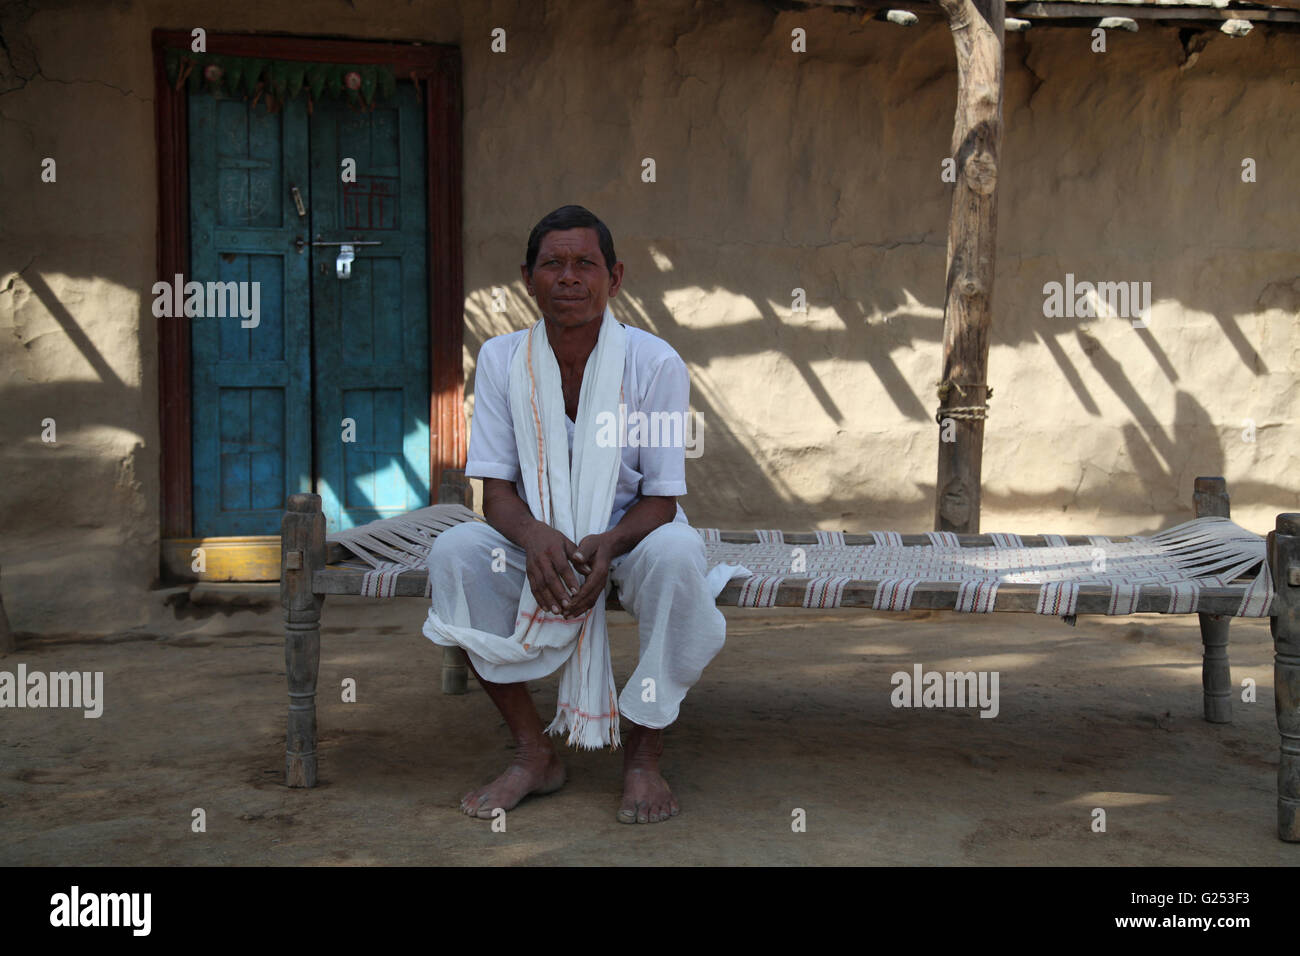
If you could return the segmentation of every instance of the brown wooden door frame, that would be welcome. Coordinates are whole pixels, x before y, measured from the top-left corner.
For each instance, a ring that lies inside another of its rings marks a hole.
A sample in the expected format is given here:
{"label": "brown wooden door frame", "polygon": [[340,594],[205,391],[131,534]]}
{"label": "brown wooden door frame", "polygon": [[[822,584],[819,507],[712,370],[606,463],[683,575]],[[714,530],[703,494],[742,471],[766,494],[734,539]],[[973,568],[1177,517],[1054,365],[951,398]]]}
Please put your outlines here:
{"label": "brown wooden door frame", "polygon": [[[400,79],[412,79],[425,107],[427,196],[429,240],[430,444],[430,503],[435,503],[445,470],[465,468],[466,447],[463,408],[463,322],[461,68],[459,49],[453,46],[209,33],[207,53],[361,65],[382,64],[394,66]],[[170,283],[176,274],[189,274],[188,131],[185,89],[167,80],[164,50],[190,48],[191,36],[188,30],[154,29],[153,39],[158,175],[158,279]],[[161,464],[161,537],[186,538],[193,536],[190,350],[190,329],[183,317],[158,319]]]}

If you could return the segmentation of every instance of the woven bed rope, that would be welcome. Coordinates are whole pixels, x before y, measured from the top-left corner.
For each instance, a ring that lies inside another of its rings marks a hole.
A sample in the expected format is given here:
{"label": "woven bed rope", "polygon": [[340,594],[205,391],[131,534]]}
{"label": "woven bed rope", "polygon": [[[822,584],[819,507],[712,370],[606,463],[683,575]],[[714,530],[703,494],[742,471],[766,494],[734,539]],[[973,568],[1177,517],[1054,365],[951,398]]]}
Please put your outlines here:
{"label": "woven bed rope", "polygon": [[917,585],[936,582],[956,587],[956,611],[984,614],[995,610],[998,588],[1001,584],[1038,584],[1037,613],[1065,617],[1075,615],[1082,584],[1109,587],[1108,615],[1134,614],[1144,584],[1169,590],[1168,614],[1185,614],[1197,611],[1203,587],[1225,587],[1258,565],[1259,569],[1234,614],[1262,618],[1272,609],[1273,589],[1265,558],[1265,540],[1225,518],[1206,516],[1152,535],[1115,543],[1105,535],[1087,535],[1088,545],[1068,545],[1063,535],[1044,535],[1045,546],[1027,547],[1017,534],[989,534],[990,547],[961,547],[959,536],[950,532],[926,532],[927,546],[903,546],[897,532],[870,532],[873,545],[846,545],[832,533],[817,532],[817,545],[801,546],[799,572],[794,571],[792,545],[776,544],[777,532],[759,531],[760,544],[722,542],[716,529],[700,529],[709,566],[722,563],[742,565],[754,574],[742,580],[737,606],[768,607],[773,605],[784,581],[805,581],[804,607],[834,607],[848,583],[876,584],[874,610],[909,611]]}
{"label": "woven bed rope", "polygon": [[[466,521],[484,520],[470,509],[459,505],[435,505],[327,535],[327,541],[341,544],[358,557],[358,561],[344,562],[343,566],[364,570],[360,595],[373,598],[390,598],[395,596],[399,574],[424,569],[433,539],[444,530]],[[432,598],[431,584],[426,575],[424,597]]]}
{"label": "woven bed rope", "polygon": [[[803,588],[804,608],[839,608],[848,584],[876,585],[872,606],[875,610],[908,611],[919,584],[952,584],[957,590],[956,609],[970,614],[995,611],[998,589],[1001,584],[1039,584],[1037,613],[1065,617],[1075,614],[1081,585],[1108,587],[1107,615],[1134,614],[1145,585],[1169,590],[1168,614],[1196,613],[1203,588],[1224,588],[1256,567],[1260,569],[1245,591],[1234,615],[1263,618],[1270,612],[1275,592],[1265,557],[1265,540],[1223,517],[1203,517],[1154,534],[1116,543],[1104,535],[1087,535],[1088,545],[1068,545],[1063,535],[1043,535],[1044,547],[1027,547],[1018,534],[990,534],[990,547],[961,547],[959,536],[950,532],[926,532],[929,545],[903,546],[900,532],[871,531],[871,545],[848,545],[842,531],[816,531],[816,544],[796,546],[785,543],[782,530],[756,529],[757,543],[723,542],[720,529],[699,528],[709,568],[723,563],[744,566],[751,576],[732,579],[739,584],[738,607],[773,607],[783,582],[798,582]],[[328,540],[341,544],[360,559],[346,565],[363,569],[362,595],[379,598],[394,596],[401,572],[424,571],[431,542],[441,531],[465,521],[483,521],[482,517],[462,505],[437,505],[328,535]],[[432,594],[426,575],[425,596]]]}
{"label": "woven bed rope", "polygon": [[[382,568],[368,571],[363,575],[362,588],[361,592],[362,596],[377,598],[389,598],[396,595],[396,590],[398,575],[410,570],[397,564],[391,564]],[[431,597],[431,582],[427,582],[425,597]]]}
{"label": "woven bed rope", "polygon": [[483,521],[482,517],[464,505],[434,505],[329,534],[327,541],[341,544],[375,570],[390,570],[394,564],[406,570],[423,569],[433,540],[441,531],[466,521]]}
{"label": "woven bed rope", "polygon": [[1035,613],[1051,615],[1068,616],[1076,613],[1077,602],[1079,590],[1078,584],[1071,582],[1056,582],[1045,584],[1041,588]]}
{"label": "woven bed rope", "polygon": [[899,579],[887,579],[880,582],[873,600],[873,610],[901,611],[909,608],[912,600],[912,596],[918,582]]}

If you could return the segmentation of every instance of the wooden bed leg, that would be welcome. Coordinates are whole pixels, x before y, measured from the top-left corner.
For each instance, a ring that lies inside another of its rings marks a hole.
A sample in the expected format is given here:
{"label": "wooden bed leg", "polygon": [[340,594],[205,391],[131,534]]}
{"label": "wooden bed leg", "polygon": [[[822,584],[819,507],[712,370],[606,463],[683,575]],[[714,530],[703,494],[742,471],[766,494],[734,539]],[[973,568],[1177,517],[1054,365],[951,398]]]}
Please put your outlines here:
{"label": "wooden bed leg", "polygon": [[[1231,723],[1233,689],[1228,652],[1230,616],[1203,613],[1198,615],[1203,646],[1203,665],[1202,674],[1204,719],[1210,723]],[[1197,517],[1217,516],[1231,517],[1225,478],[1219,477],[1197,477],[1194,484],[1194,504]]]}
{"label": "wooden bed leg", "polygon": [[285,766],[286,785],[290,787],[314,787],[317,782],[316,740],[317,736],[315,700],[319,662],[320,638],[319,622],[323,596],[313,592],[313,572],[325,566],[325,522],[318,494],[290,494],[282,526],[281,597],[285,621],[285,659],[289,698]]}
{"label": "wooden bed leg", "polygon": [[1278,772],[1278,836],[1286,842],[1300,842],[1300,514],[1288,513],[1277,516],[1275,531],[1268,536],[1269,563],[1277,596],[1272,611],[1271,629],[1275,644],[1275,697],[1276,717],[1280,738],[1280,758]]}
{"label": "wooden bed leg", "polygon": [[447,694],[463,694],[467,692],[467,675],[468,671],[466,654],[462,647],[444,647],[442,651],[442,693]]}

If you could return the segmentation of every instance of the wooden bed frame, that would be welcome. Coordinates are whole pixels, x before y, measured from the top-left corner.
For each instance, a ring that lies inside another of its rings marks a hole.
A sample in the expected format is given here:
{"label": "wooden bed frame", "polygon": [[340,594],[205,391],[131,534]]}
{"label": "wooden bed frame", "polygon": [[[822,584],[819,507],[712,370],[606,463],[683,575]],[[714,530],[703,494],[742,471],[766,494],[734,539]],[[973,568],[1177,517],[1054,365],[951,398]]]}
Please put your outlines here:
{"label": "wooden bed frame", "polygon": [[[291,494],[282,524],[281,596],[285,620],[286,669],[289,700],[285,771],[289,787],[314,787],[317,781],[316,695],[320,645],[320,614],[325,595],[361,595],[364,569],[333,566],[353,556],[340,544],[326,541],[321,499],[315,494]],[[1267,552],[1276,594],[1270,615],[1275,648],[1275,703],[1280,742],[1277,813],[1279,839],[1300,843],[1300,514],[1286,513],[1277,516],[1275,530],[1268,535]],[[1230,722],[1234,690],[1227,651],[1230,617],[1240,605],[1249,581],[1243,578],[1224,588],[1202,588],[1198,607],[1204,653],[1202,678],[1205,720],[1217,723]],[[1196,478],[1194,494],[1196,516],[1229,516],[1229,499],[1223,477]],[[1035,612],[1039,585],[1003,583],[997,593],[996,612]],[[956,584],[924,583],[916,586],[912,609],[953,610],[958,592]],[[443,648],[442,692],[464,693],[468,673],[463,650]],[[1103,585],[1080,586],[1078,614],[1105,614],[1110,591]],[[877,582],[860,581],[846,585],[841,606],[872,609]],[[427,571],[413,570],[398,574],[394,596],[425,597]],[[1169,589],[1150,585],[1141,591],[1137,613],[1168,613]],[[802,607],[807,581],[791,578],[780,586],[774,606]],[[988,534],[959,534],[961,547],[988,547],[994,543]],[[732,582],[716,598],[720,606],[736,606],[741,584]],[[757,542],[756,533],[722,531],[724,542]],[[814,533],[784,533],[786,544],[816,544]],[[930,544],[925,534],[902,535],[905,547]],[[870,535],[845,535],[846,544],[872,544]],[[1025,546],[1044,546],[1042,536],[1021,536]],[[1087,536],[1066,536],[1068,544],[1089,544]],[[622,609],[611,592],[608,607]]]}

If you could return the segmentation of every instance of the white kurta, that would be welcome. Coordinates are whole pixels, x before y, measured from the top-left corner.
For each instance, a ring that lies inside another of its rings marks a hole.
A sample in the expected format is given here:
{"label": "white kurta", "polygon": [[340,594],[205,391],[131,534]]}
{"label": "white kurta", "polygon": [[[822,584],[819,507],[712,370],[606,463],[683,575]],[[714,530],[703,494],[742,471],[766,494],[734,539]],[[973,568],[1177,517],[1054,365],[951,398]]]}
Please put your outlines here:
{"label": "white kurta", "polygon": [[[512,357],[527,335],[527,329],[489,339],[481,347],[475,372],[473,415],[465,476],[516,481],[517,492],[524,498],[515,434],[508,398],[509,374]],[[689,408],[689,376],[685,363],[668,343],[646,331],[625,325],[627,340],[623,380],[623,398],[629,412],[673,412],[685,418]],[[639,495],[670,496],[686,495],[685,454],[681,447],[623,447],[609,528],[615,526]],[[575,424],[565,416],[571,450]],[[688,521],[679,502],[676,522]]]}

